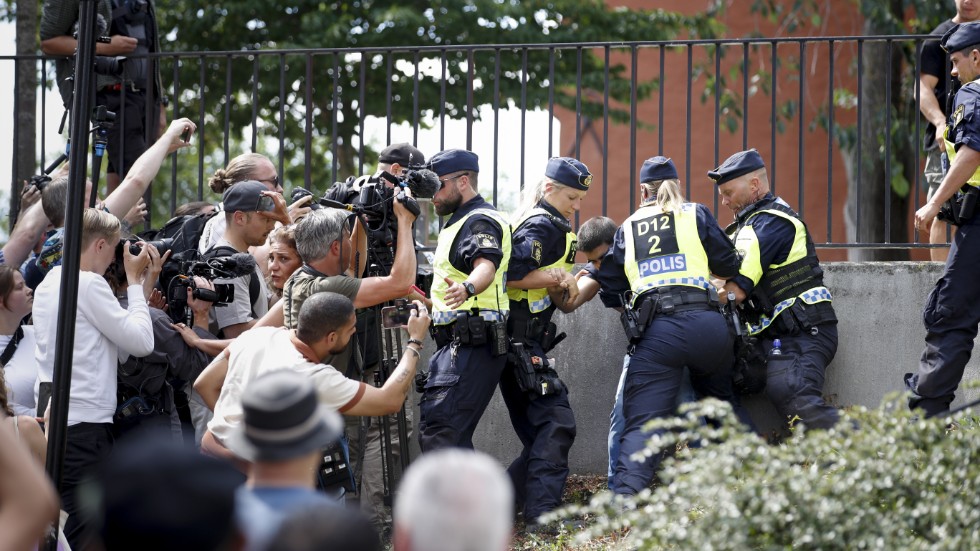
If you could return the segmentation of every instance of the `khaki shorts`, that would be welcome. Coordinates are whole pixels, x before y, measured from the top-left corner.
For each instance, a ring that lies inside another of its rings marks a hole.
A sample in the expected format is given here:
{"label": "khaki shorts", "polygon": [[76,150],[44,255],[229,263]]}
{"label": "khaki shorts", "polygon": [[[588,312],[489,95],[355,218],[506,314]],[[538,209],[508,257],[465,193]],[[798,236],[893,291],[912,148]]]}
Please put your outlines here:
{"label": "khaki shorts", "polygon": [[931,199],[932,195],[936,192],[943,179],[944,175],[942,164],[942,152],[937,146],[935,149],[928,151],[924,169],[924,177],[927,188],[927,201]]}

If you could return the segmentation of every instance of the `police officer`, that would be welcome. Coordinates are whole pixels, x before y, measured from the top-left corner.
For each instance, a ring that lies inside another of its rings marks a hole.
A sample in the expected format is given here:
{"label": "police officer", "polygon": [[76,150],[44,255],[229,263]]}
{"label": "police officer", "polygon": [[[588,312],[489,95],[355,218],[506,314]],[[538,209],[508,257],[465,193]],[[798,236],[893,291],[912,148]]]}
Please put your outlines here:
{"label": "police officer", "polygon": [[431,168],[439,177],[441,186],[432,199],[437,215],[450,215],[438,238],[431,295],[433,306],[433,334],[438,348],[430,361],[428,374],[420,402],[419,440],[422,452],[449,447],[472,448],[472,435],[497,385],[505,365],[507,348],[506,325],[508,302],[504,282],[511,251],[511,234],[509,225],[502,215],[478,194],[478,156],[470,151],[456,149],[438,152],[430,161]]}
{"label": "police officer", "polygon": [[[715,182],[723,204],[735,212],[735,220],[726,230],[743,258],[739,273],[725,284],[725,290],[732,292],[742,311],[750,335],[757,335],[768,358],[766,393],[781,416],[788,420],[797,415],[808,428],[830,428],[839,419],[839,412],[823,400],[822,391],[826,367],[834,358],[838,345],[837,322],[830,292],[823,284],[822,273],[812,240],[804,223],[786,202],[770,193],[766,168],[758,151],[751,149],[736,153],[707,175]],[[773,341],[779,339],[780,349],[773,352]]]}
{"label": "police officer", "polygon": [[980,287],[975,283],[980,268],[980,238],[973,234],[973,228],[980,226],[980,217],[976,216],[975,200],[980,184],[980,122],[975,113],[980,101],[980,23],[972,22],[956,26],[942,37],[941,46],[949,54],[952,67],[951,72],[963,85],[956,95],[953,109],[944,133],[945,149],[950,161],[950,167],[940,186],[927,203],[915,213],[915,228],[925,232],[944,203],[950,200],[962,188],[968,191],[958,196],[966,199],[954,209],[959,218],[944,272],[929,295],[923,313],[923,320],[927,332],[917,374],[905,374],[906,385],[912,393],[909,403],[911,409],[922,408],[928,417],[947,412],[971,354],[980,318]]}
{"label": "police officer", "polygon": [[528,196],[528,204],[514,221],[512,254],[507,274],[507,284],[510,307],[508,334],[521,352],[512,354],[500,382],[500,388],[514,428],[523,445],[523,450],[508,468],[518,502],[524,504],[524,518],[530,526],[541,515],[559,506],[569,472],[568,454],[576,433],[575,420],[568,399],[568,392],[547,356],[556,339],[556,326],[551,320],[556,308],[548,292],[579,294],[576,279],[570,271],[574,265],[577,241],[569,220],[580,207],[592,181],[592,175],[583,163],[567,156],[549,159],[545,172],[545,176]]}
{"label": "police officer", "polygon": [[[625,307],[638,328],[631,341],[632,350],[623,391],[623,414],[626,422],[620,441],[619,458],[611,487],[616,494],[635,494],[648,486],[658,465],[656,459],[635,461],[632,456],[645,448],[649,435],[642,429],[648,420],[673,414],[686,366],[690,370],[692,386],[702,395],[732,400],[733,340],[726,320],[720,311],[718,297],[709,281],[712,275],[725,279],[737,274],[739,258],[734,248],[706,206],[683,201],[675,166],[670,159],[658,156],[645,161],[640,172],[642,205],[623,223],[599,268],[599,279],[606,305]],[[612,303],[612,297],[623,297],[618,305]]]}

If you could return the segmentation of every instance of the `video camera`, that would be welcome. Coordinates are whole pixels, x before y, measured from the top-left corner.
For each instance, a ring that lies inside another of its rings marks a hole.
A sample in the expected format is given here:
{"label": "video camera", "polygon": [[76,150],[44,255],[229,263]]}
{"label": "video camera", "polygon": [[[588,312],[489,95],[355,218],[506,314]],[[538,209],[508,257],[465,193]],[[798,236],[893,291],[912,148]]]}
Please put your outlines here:
{"label": "video camera", "polygon": [[[394,258],[397,233],[397,224],[392,205],[397,200],[416,216],[421,215],[421,208],[415,198],[431,199],[440,187],[438,176],[430,170],[418,167],[404,170],[400,177],[385,171],[380,172],[377,177],[356,179],[350,178],[345,182],[337,184],[321,198],[309,205],[314,209],[325,207],[347,210],[359,216],[366,230],[368,239],[368,268],[382,275],[390,271]],[[302,188],[294,188],[291,196],[293,201],[314,193]],[[411,191],[411,196],[404,192],[405,188]]]}
{"label": "video camera", "polygon": [[198,288],[194,281],[194,277],[201,277],[209,281],[217,279],[233,279],[254,273],[255,263],[254,258],[248,253],[237,253],[230,256],[184,261],[180,263],[179,272],[169,280],[167,287],[167,300],[171,317],[176,322],[182,322],[190,326],[193,322],[193,313],[187,304],[187,288],[192,289],[192,296],[196,299],[210,302],[217,306],[225,306],[235,301],[234,284],[213,284],[214,290]]}

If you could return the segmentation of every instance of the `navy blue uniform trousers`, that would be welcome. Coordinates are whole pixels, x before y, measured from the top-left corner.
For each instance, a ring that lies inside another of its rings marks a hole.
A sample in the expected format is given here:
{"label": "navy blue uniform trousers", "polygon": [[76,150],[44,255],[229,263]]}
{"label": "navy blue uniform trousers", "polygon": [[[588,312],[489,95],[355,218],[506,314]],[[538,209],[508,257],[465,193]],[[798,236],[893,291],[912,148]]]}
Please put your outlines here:
{"label": "navy blue uniform trousers", "polygon": [[451,447],[473,448],[472,436],[495,390],[506,362],[506,356],[492,357],[489,344],[478,346],[469,346],[449,344],[437,350],[430,360],[428,380],[420,400],[419,441],[422,452]]}
{"label": "navy blue uniform trousers", "polygon": [[[526,522],[531,523],[541,515],[559,507],[569,472],[568,455],[576,435],[576,423],[568,399],[568,392],[563,382],[559,392],[545,396],[533,395],[520,391],[513,365],[508,365],[500,380],[501,393],[508,410],[513,427],[523,445],[522,453],[508,466],[508,473],[514,486],[517,501],[524,504],[524,515]],[[544,358],[545,354],[538,343],[531,343],[531,356]]]}
{"label": "navy blue uniform trousers", "polygon": [[[826,368],[835,356],[838,344],[837,322],[828,322],[806,329],[801,329],[794,335],[772,336],[781,340],[781,356],[768,355],[766,395],[783,418],[788,420],[797,417],[809,428],[829,429],[839,420],[839,411],[824,401],[822,393]],[[772,341],[766,340],[767,355],[772,346]],[[780,315],[790,315],[789,310]]]}
{"label": "navy blue uniform trousers", "polygon": [[917,374],[907,377],[906,383],[913,394],[909,401],[910,409],[922,408],[927,416],[934,416],[947,412],[971,356],[980,321],[980,286],[976,283],[980,271],[980,212],[965,224],[957,228],[947,260],[945,272],[927,298],[922,318],[926,329],[925,348],[921,355]]}
{"label": "navy blue uniform trousers", "polygon": [[650,435],[643,430],[643,425],[652,419],[671,415],[675,412],[677,396],[682,384],[685,366],[690,370],[692,387],[702,396],[710,396],[728,401],[732,400],[733,339],[725,318],[717,311],[682,311],[671,315],[658,314],[644,333],[631,358],[625,380],[623,403],[625,426],[620,442],[619,459],[611,487],[616,494],[636,494],[649,485],[659,464],[658,456],[637,462],[630,457],[645,448]]}

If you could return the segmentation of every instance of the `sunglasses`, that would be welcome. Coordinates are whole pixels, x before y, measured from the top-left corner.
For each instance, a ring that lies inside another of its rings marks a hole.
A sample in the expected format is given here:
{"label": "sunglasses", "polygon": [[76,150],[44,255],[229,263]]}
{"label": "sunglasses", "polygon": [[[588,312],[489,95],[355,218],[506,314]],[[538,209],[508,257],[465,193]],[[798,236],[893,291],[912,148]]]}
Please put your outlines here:
{"label": "sunglasses", "polygon": [[264,183],[269,183],[273,185],[273,187],[278,188],[280,187],[280,180],[278,175],[277,175],[270,178],[257,180]]}
{"label": "sunglasses", "polygon": [[448,182],[459,178],[463,176],[468,176],[469,174],[467,171],[462,173],[455,176],[443,178],[439,179],[440,184],[439,190],[445,187],[446,182]]}

